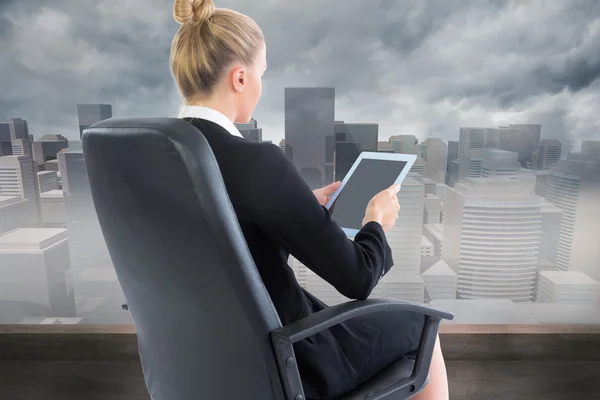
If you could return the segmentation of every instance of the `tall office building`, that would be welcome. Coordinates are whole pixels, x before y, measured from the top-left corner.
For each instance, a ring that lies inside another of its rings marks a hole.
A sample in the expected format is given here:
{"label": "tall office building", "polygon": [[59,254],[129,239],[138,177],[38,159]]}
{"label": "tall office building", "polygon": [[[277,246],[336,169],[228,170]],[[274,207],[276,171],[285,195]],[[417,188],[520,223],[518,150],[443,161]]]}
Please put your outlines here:
{"label": "tall office building", "polygon": [[342,121],[335,121],[335,181],[342,181],[362,151],[377,152],[378,134],[378,124],[352,123],[346,123]]}
{"label": "tall office building", "polygon": [[420,275],[424,282],[426,291],[430,301],[444,299],[456,299],[457,287],[457,283],[458,279],[456,274],[448,265],[444,260],[440,260]]}
{"label": "tall office building", "polygon": [[518,153],[492,149],[473,149],[461,155],[458,159],[451,162],[448,174],[448,185],[452,187],[457,183],[466,178],[470,177],[474,178],[483,176],[500,175],[515,175],[520,168],[518,161]]}
{"label": "tall office building", "polygon": [[256,120],[253,118],[252,117],[248,123],[236,123],[234,124],[238,130],[243,130],[256,129],[258,128],[258,124]]}
{"label": "tall office building", "polygon": [[60,188],[59,185],[57,171],[42,171],[37,173],[38,184],[40,193],[42,193],[53,190],[56,190]]}
{"label": "tall office building", "polygon": [[539,145],[541,136],[541,125],[537,124],[513,124],[499,128],[499,144],[497,148],[503,150],[510,151],[518,153],[518,160],[523,168],[531,168],[533,163],[533,156]]}
{"label": "tall office building", "polygon": [[32,148],[31,150],[32,137],[29,133],[27,121],[20,118],[0,118],[0,156],[13,155],[21,156],[24,155],[32,157]]}
{"label": "tall office building", "polygon": [[5,156],[0,158],[0,196],[13,197],[17,197],[26,201],[27,205],[27,212],[31,214],[32,218],[27,225],[22,227],[39,227],[41,222],[40,215],[40,195],[36,171],[34,164],[31,158],[27,156]]}
{"label": "tall office building", "polygon": [[418,141],[415,135],[393,135],[389,137],[389,142],[394,149],[394,153],[412,154],[417,155],[418,151]]}
{"label": "tall office building", "polygon": [[321,187],[327,183],[333,181],[333,169],[335,137],[334,119],[335,103],[335,88],[285,88],[285,133],[286,153],[308,185],[313,189]]}
{"label": "tall office building", "polygon": [[555,206],[546,199],[542,197],[541,208],[542,224],[541,229],[539,257],[545,264],[550,263],[556,268],[561,229],[562,213],[561,209]]}
{"label": "tall office building", "polygon": [[262,136],[262,128],[258,128],[258,124],[256,120],[252,118],[248,123],[244,124],[235,124],[235,125],[245,139],[250,140],[250,141],[258,143],[263,141]]}
{"label": "tall office building", "polygon": [[379,141],[377,145],[377,151],[379,152],[390,153],[394,153],[394,146],[388,141]]}
{"label": "tall office building", "polygon": [[425,176],[437,183],[445,183],[445,178],[447,166],[447,158],[448,146],[441,139],[435,138],[427,138],[422,145],[422,152],[421,156],[426,163],[425,172]]}
{"label": "tall office building", "polygon": [[83,131],[90,126],[103,120],[107,119],[112,118],[112,109],[111,105],[107,104],[78,104],[77,107],[79,123],[80,139],[81,139]]}
{"label": "tall office building", "polygon": [[459,129],[459,146],[457,158],[459,158],[464,154],[468,154],[471,150],[478,149],[482,149],[486,148],[486,142],[487,132],[490,131],[490,128],[471,128],[465,127]]}
{"label": "tall office building", "polygon": [[33,142],[33,156],[37,164],[43,164],[48,161],[57,159],[57,155],[61,150],[69,148],[69,141],[61,135],[45,135],[38,141]]}
{"label": "tall office building", "polygon": [[450,185],[449,178],[450,171],[452,162],[458,159],[459,149],[459,142],[457,141],[448,141],[448,151],[447,156],[446,173],[445,182],[443,182],[447,185]]}
{"label": "tall office building", "polygon": [[[20,118],[0,118],[0,125],[8,125],[8,128],[11,140],[23,139],[29,141],[30,141],[30,136],[27,121]],[[6,129],[6,127],[0,128],[0,132]]]}
{"label": "tall office building", "polygon": [[0,195],[0,235],[18,228],[25,227],[36,227],[39,223],[38,217],[35,213],[31,211],[31,199],[23,199],[18,196],[6,196]]}
{"label": "tall office building", "polygon": [[591,305],[596,307],[600,306],[600,283],[583,273],[576,271],[541,271],[537,296],[537,302],[543,303],[545,302],[562,304],[581,305]]}
{"label": "tall office building", "polygon": [[441,199],[435,195],[431,194],[426,194],[424,200],[424,217],[423,224],[436,224],[440,223],[441,219],[441,212],[442,206]]}
{"label": "tall office building", "polygon": [[421,175],[421,177],[424,175],[426,167],[426,163],[425,161],[422,157],[418,156],[415,162],[411,168],[409,172]]}
{"label": "tall office building", "polygon": [[600,202],[600,161],[580,161],[564,160],[559,162],[558,166],[550,172],[546,182],[546,198],[557,207],[562,210],[562,217],[560,237],[557,252],[557,269],[565,271],[580,271],[595,279],[600,281],[600,268],[597,263],[600,258],[600,238],[597,228],[600,224],[600,215],[597,210]]}
{"label": "tall office building", "polygon": [[532,170],[548,170],[556,167],[561,158],[562,150],[562,144],[560,141],[553,139],[545,139],[540,141],[536,151],[534,152]]}
{"label": "tall office building", "polygon": [[419,275],[420,269],[420,261],[421,257],[420,252],[421,240],[423,233],[423,224],[424,202],[425,197],[423,184],[411,177],[407,177],[403,182],[398,197],[401,208],[398,219],[395,225],[387,235],[389,244],[392,250],[395,265],[385,277],[390,281],[394,281],[402,278],[408,275]]}
{"label": "tall office building", "polygon": [[41,208],[42,226],[45,228],[66,228],[66,219],[64,195],[62,190],[52,190],[41,193]]}
{"label": "tall office building", "polygon": [[31,142],[27,139],[14,139],[11,144],[12,148],[12,155],[19,156],[28,156],[33,160],[34,157],[33,152],[33,146]]}
{"label": "tall office building", "polygon": [[12,140],[10,131],[10,127],[8,122],[0,122],[0,157],[4,156],[13,155],[12,150]]}
{"label": "tall office building", "polygon": [[541,199],[530,194],[527,189],[504,177],[491,178],[467,178],[448,191],[446,208],[443,245],[443,258],[454,271],[458,273],[458,292],[461,299],[507,299],[517,302],[533,301],[540,238],[541,220]]}
{"label": "tall office building", "polygon": [[91,195],[87,173],[82,152],[61,152],[58,159],[62,182],[65,203],[71,262],[72,269],[77,271],[93,267],[111,267],[112,263],[101,230]]}
{"label": "tall office building", "polygon": [[68,150],[71,151],[82,151],[82,141],[80,140],[69,140],[68,143]]}
{"label": "tall office building", "polygon": [[[59,316],[64,317],[75,316],[75,306],[74,293],[68,276],[70,267],[67,234],[65,229],[28,228],[12,231],[0,237],[0,264],[3,268],[3,272],[0,276],[0,285],[4,288],[0,294],[0,301],[14,304],[32,303],[48,316]],[[16,321],[0,321],[0,323],[18,323],[21,319],[35,315],[19,315]]]}
{"label": "tall office building", "polygon": [[423,230],[423,235],[432,243],[433,247],[433,255],[437,257],[441,257],[443,248],[443,236],[444,224],[440,223],[434,224],[428,224],[424,225]]}

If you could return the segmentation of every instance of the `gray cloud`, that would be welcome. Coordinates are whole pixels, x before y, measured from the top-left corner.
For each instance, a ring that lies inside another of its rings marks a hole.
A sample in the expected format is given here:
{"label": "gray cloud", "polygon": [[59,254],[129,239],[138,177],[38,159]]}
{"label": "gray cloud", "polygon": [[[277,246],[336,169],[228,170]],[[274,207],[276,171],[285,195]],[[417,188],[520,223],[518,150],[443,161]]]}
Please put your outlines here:
{"label": "gray cloud", "polygon": [[[251,16],[263,27],[267,41],[269,69],[265,77],[263,97],[255,115],[263,127],[265,139],[278,140],[283,137],[283,88],[287,86],[334,86],[336,90],[336,119],[360,122],[379,122],[382,139],[397,133],[413,133],[422,138],[433,136],[456,140],[459,126],[486,126],[509,123],[543,123],[543,136],[561,139],[567,146],[583,139],[600,138],[598,126],[600,61],[600,3],[594,0],[516,1],[381,1],[307,0],[300,2],[265,0],[256,3],[239,0],[216,1],[217,6],[232,8]],[[46,133],[60,133],[72,138],[77,137],[76,104],[82,102],[111,102],[115,115],[174,115],[181,101],[168,70],[169,45],[178,27],[172,18],[172,0],[83,1],[79,0],[0,1],[0,88],[0,116],[18,116],[28,119],[32,130],[38,137]]]}

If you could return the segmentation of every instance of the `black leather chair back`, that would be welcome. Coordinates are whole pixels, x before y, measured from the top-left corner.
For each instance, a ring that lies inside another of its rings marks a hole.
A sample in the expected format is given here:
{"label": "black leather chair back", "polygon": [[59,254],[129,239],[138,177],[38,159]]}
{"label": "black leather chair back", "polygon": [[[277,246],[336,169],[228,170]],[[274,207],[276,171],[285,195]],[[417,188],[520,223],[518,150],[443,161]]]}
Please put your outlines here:
{"label": "black leather chair back", "polygon": [[111,118],[86,129],[83,135],[83,148],[92,194],[104,237],[136,327],[141,360],[147,387],[153,400],[284,399],[269,333],[282,326],[254,264],[228,196],[214,155],[200,131],[185,121],[172,118]]}

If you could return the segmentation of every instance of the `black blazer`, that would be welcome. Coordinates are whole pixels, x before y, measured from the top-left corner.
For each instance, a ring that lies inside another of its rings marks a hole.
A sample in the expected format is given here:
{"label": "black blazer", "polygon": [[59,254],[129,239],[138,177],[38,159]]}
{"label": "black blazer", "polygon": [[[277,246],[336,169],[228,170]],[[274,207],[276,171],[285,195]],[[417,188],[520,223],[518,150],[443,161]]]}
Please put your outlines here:
{"label": "black blazer", "polygon": [[[381,278],[393,266],[392,253],[380,224],[372,222],[365,225],[352,242],[331,218],[327,209],[320,205],[315,196],[279,147],[269,143],[255,143],[233,135],[221,126],[207,120],[186,118],[202,132],[211,146],[219,166],[230,198],[255,263],[283,324],[288,324],[328,307],[299,285],[288,263],[288,255],[292,255],[347,297],[354,299],[366,299]],[[297,343],[295,349],[307,398],[326,398],[351,388],[361,370],[370,361],[373,345],[380,334],[377,328],[356,320],[351,320]]]}

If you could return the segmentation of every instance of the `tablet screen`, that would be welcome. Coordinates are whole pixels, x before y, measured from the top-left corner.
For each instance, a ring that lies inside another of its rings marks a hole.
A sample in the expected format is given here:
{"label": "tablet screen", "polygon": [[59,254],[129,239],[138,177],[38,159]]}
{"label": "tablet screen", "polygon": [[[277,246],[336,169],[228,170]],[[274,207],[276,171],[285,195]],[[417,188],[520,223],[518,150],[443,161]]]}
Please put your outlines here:
{"label": "tablet screen", "polygon": [[374,195],[393,185],[407,163],[406,161],[366,159],[360,161],[355,170],[330,208],[332,218],[337,222],[340,227],[358,230],[362,228],[362,221],[364,218],[367,205]]}

